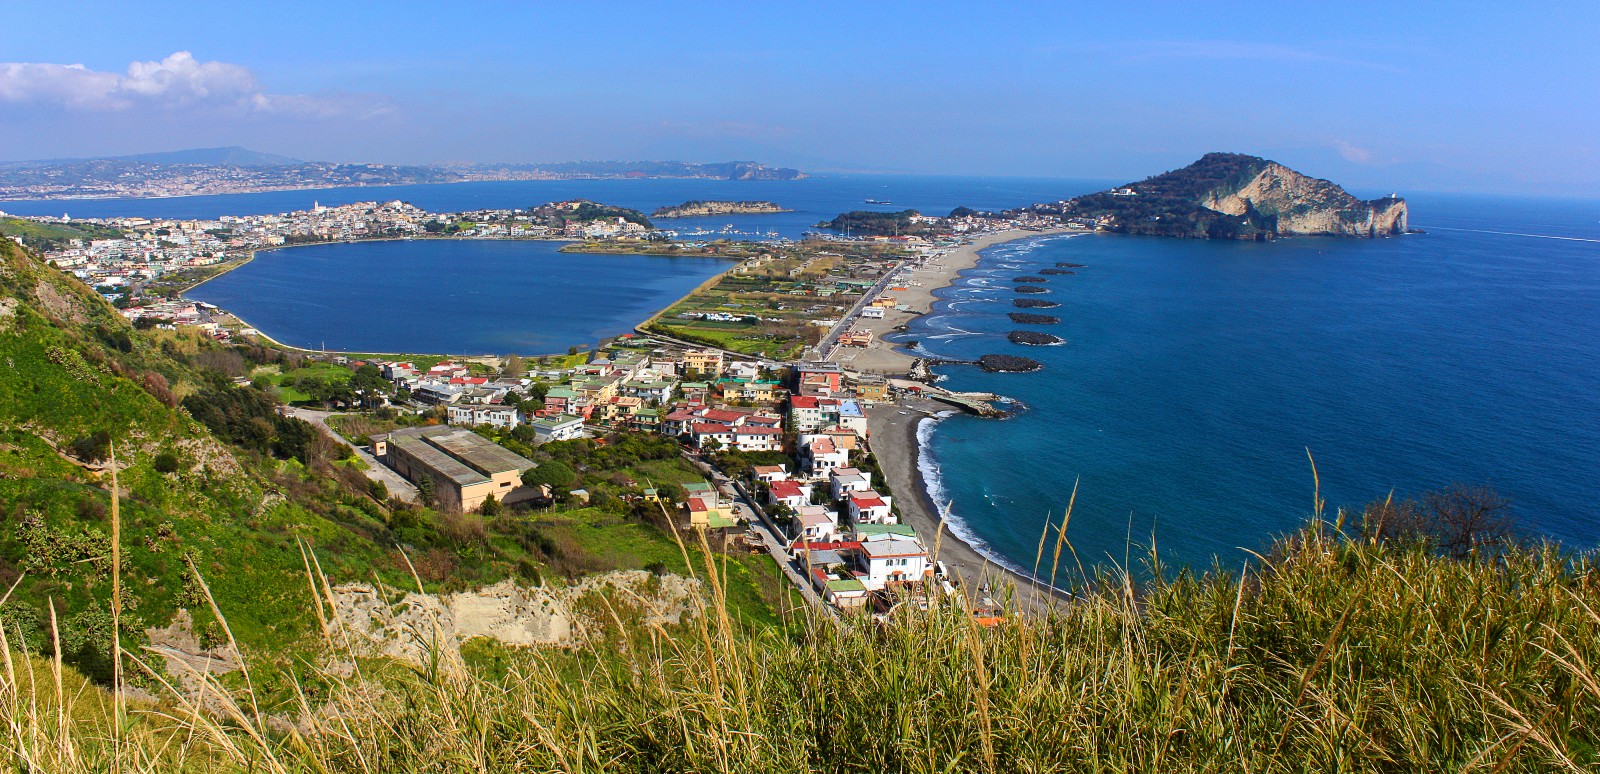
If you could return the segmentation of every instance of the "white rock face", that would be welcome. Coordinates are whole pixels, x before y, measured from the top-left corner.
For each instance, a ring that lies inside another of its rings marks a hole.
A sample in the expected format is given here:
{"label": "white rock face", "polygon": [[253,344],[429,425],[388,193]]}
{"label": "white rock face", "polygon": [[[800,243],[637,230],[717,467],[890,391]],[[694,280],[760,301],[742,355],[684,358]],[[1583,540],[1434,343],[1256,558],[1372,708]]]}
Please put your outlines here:
{"label": "white rock face", "polygon": [[436,595],[386,589],[381,592],[370,584],[354,583],[333,587],[335,614],[329,628],[335,643],[348,636],[354,645],[368,653],[423,663],[433,642],[452,648],[477,637],[490,637],[505,644],[521,646],[570,646],[583,642],[583,623],[574,612],[574,603],[590,593],[611,594],[618,604],[640,609],[640,617],[647,625],[679,622],[694,611],[693,597],[700,593],[698,581],[673,575],[654,576],[646,571],[621,571],[588,577],[570,587],[525,587],[508,580],[470,592]]}
{"label": "white rock face", "polygon": [[1329,235],[1370,237],[1404,234],[1408,226],[1408,211],[1404,199],[1392,198],[1364,201],[1355,198],[1328,181],[1305,176],[1273,162],[1248,183],[1232,193],[1213,192],[1202,199],[1201,206],[1230,215],[1242,216],[1251,208],[1257,212],[1277,215],[1277,233],[1291,235]]}

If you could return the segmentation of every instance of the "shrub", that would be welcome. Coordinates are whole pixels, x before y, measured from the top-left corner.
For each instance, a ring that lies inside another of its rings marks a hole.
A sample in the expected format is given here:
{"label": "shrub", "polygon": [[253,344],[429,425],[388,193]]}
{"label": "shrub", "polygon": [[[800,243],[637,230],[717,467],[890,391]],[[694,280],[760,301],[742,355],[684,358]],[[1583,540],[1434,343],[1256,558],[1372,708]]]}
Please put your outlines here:
{"label": "shrub", "polygon": [[160,473],[167,474],[177,472],[180,464],[179,459],[175,453],[165,451],[156,455],[153,462],[153,466],[156,471]]}

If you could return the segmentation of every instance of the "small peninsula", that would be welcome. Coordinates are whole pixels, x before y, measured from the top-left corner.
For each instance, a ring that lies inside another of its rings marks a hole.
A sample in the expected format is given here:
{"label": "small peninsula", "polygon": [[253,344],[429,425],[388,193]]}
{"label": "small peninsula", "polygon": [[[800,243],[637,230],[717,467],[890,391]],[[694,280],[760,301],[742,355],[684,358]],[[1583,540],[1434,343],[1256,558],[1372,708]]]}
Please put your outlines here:
{"label": "small peninsula", "polygon": [[660,207],[651,213],[651,218],[674,218],[745,214],[770,214],[792,212],[770,201],[710,201],[692,200],[678,205]]}

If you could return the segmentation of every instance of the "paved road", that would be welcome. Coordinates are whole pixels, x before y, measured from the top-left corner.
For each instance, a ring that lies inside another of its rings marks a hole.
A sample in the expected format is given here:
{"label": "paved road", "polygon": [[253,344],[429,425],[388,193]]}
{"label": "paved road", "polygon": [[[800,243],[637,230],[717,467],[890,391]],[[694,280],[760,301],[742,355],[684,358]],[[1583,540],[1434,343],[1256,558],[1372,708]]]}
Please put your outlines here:
{"label": "paved road", "polygon": [[737,481],[731,479],[696,455],[685,453],[684,457],[710,478],[713,484],[733,499],[746,516],[751,526],[761,538],[761,542],[788,579],[797,587],[805,600],[818,609],[835,614],[839,612],[822,599],[789,554],[782,533]]}
{"label": "paved road", "polygon": [[353,444],[333,430],[327,423],[328,418],[334,413],[295,407],[290,409],[291,415],[317,426],[320,430],[342,444],[352,449],[368,468],[364,471],[368,478],[384,484],[390,496],[397,497],[404,501],[414,503],[419,499],[415,486],[375,458],[366,448]]}

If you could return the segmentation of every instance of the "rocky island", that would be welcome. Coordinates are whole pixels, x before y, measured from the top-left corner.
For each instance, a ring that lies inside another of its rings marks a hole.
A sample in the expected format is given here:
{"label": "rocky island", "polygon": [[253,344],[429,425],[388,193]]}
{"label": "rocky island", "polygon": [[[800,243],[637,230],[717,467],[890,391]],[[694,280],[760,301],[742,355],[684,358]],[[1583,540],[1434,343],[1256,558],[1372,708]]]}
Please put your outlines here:
{"label": "rocky island", "polygon": [[1030,313],[1018,312],[1012,312],[1008,314],[1009,319],[1018,324],[1045,325],[1060,323],[1060,318],[1054,316]]}
{"label": "rocky island", "polygon": [[654,218],[676,218],[744,214],[768,214],[792,212],[770,201],[708,201],[692,200],[682,204],[657,208],[650,216]]}
{"label": "rocky island", "polygon": [[1053,308],[1061,305],[1057,302],[1050,301],[1039,299],[1021,298],[1013,299],[1013,307],[1022,308]]}
{"label": "rocky island", "polygon": [[1064,343],[1063,339],[1055,335],[1033,331],[1018,330],[1010,332],[1007,337],[1010,342],[1015,344],[1039,346],[1046,346]]}
{"label": "rocky island", "polygon": [[1007,355],[988,354],[980,357],[975,363],[984,371],[1000,373],[1017,373],[1037,371],[1042,369],[1042,363],[1026,358]]}
{"label": "rocky island", "polygon": [[1022,212],[1057,216],[1078,226],[1122,233],[1212,239],[1270,240],[1280,236],[1325,236],[1369,238],[1404,234],[1408,229],[1408,212],[1405,200],[1396,196],[1361,201],[1330,181],[1309,177],[1270,160],[1242,154],[1210,153],[1191,165],[1113,189],[1060,202],[1033,205]]}
{"label": "rocky island", "polygon": [[1021,294],[1044,294],[1050,291],[1035,284],[1024,284],[1014,288],[1015,292]]}
{"label": "rocky island", "polygon": [[1046,282],[1045,277],[1031,276],[1021,276],[1013,278],[1013,283],[1026,283],[1041,284]]}

